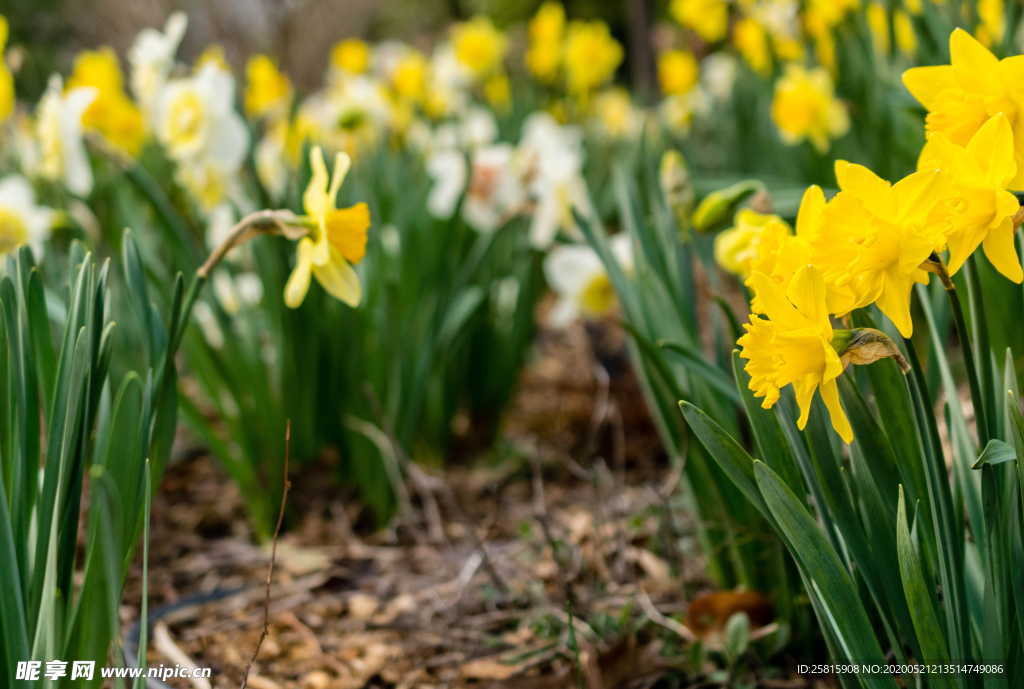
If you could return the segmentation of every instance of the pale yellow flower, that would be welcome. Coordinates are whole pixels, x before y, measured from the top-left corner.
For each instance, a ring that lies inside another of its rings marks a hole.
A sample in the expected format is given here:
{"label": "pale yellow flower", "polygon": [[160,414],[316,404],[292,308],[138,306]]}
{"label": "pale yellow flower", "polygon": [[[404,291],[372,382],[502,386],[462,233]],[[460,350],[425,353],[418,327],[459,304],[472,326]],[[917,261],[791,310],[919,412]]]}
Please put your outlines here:
{"label": "pale yellow flower", "polygon": [[358,276],[352,266],[361,261],[364,255],[370,220],[368,208],[364,202],[340,210],[336,205],[336,197],[351,164],[349,156],[344,153],[336,154],[333,172],[329,178],[322,150],[315,146],[310,153],[312,176],[303,196],[306,219],[311,228],[310,235],[299,240],[296,255],[296,264],[285,286],[284,299],[287,306],[297,308],[304,300],[313,277],[334,297],[352,306],[357,306],[361,300],[362,290]]}

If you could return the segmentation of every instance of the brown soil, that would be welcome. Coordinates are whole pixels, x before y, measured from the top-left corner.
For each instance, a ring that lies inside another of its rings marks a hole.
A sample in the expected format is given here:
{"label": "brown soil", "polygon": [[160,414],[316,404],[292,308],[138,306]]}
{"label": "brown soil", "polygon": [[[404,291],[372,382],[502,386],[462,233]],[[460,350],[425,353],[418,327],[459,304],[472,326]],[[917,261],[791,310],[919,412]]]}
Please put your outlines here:
{"label": "brown soil", "polygon": [[[292,476],[290,528],[279,538],[269,606],[264,605],[270,547],[257,545],[244,520],[241,495],[216,464],[202,453],[172,464],[153,504],[149,577],[149,608],[178,603],[183,606],[161,618],[151,634],[149,665],[181,663],[183,658],[213,669],[212,687],[239,688],[268,616],[267,634],[247,681],[252,689],[308,689],[508,687],[519,688],[689,686],[712,665],[693,666],[680,633],[686,602],[706,586],[691,521],[679,495],[678,478],[661,454],[634,379],[620,371],[601,373],[622,364],[615,334],[601,327],[588,335],[581,329],[543,335],[502,435],[510,458],[491,468],[462,462],[442,476],[415,469],[407,473],[411,505],[387,531],[362,532],[359,506],[341,495],[320,469]],[[134,618],[142,588],[138,566],[127,586],[125,620]],[[235,594],[199,605],[184,605],[190,597],[234,589]],[[801,681],[764,680],[760,686],[804,686]],[[168,680],[173,687],[197,686],[185,680]]]}

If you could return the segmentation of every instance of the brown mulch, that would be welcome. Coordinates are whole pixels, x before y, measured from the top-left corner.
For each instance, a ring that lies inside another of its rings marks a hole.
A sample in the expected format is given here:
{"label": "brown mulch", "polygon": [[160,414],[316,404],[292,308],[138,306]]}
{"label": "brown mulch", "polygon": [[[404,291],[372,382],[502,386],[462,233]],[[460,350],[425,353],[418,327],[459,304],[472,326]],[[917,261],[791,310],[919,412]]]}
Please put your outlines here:
{"label": "brown mulch", "polygon": [[[581,329],[543,334],[501,437],[509,456],[499,464],[462,463],[442,475],[419,468],[409,472],[410,505],[388,530],[365,531],[360,506],[332,485],[324,467],[292,471],[291,525],[279,539],[266,636],[247,683],[252,689],[469,688],[651,687],[667,673],[681,673],[686,664],[678,625],[688,600],[707,585],[692,523],[677,497],[678,478],[661,455],[635,380],[625,370],[614,332]],[[244,518],[242,495],[211,458],[197,453],[170,466],[153,504],[149,577],[149,608],[180,604],[153,628],[149,665],[188,662],[213,668],[212,688],[238,688],[263,629],[265,581],[271,548],[256,544]],[[135,617],[142,590],[138,565],[126,590],[125,621]],[[228,589],[237,593],[199,605],[185,605],[191,597]],[[167,680],[173,687],[199,687],[185,680]]]}

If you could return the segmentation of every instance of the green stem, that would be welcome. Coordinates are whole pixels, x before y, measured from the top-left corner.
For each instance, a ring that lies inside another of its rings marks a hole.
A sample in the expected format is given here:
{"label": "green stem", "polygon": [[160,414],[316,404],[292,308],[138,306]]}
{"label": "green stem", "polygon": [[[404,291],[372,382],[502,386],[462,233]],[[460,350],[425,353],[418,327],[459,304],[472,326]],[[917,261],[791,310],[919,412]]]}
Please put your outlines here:
{"label": "green stem", "polygon": [[984,447],[993,436],[993,429],[990,424],[990,416],[978,374],[971,334],[968,329],[961,301],[955,287],[950,282],[946,289],[952,307],[955,325],[963,354],[976,421],[976,429],[979,447]]}
{"label": "green stem", "polygon": [[982,292],[975,255],[962,266],[966,276],[969,302],[972,318],[972,330],[974,351],[978,354],[978,369],[980,373],[978,383],[984,401],[987,421],[986,436],[980,443],[980,448],[984,446],[989,439],[995,438],[998,434],[995,424],[995,396],[993,386],[994,375],[988,337],[988,326],[982,300]]}

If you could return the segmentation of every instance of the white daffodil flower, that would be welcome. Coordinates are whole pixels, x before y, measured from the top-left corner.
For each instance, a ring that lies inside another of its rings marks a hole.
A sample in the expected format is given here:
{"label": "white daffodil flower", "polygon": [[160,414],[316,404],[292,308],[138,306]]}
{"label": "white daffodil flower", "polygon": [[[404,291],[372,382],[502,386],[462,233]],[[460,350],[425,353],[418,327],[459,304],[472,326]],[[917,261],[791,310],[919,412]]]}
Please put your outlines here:
{"label": "white daffodil flower", "polygon": [[513,146],[506,144],[495,144],[479,148],[472,153],[470,178],[463,207],[463,218],[478,231],[490,232],[499,228],[502,224],[521,211],[525,198],[525,192],[521,180],[514,174],[512,165],[514,153]]}
{"label": "white daffodil flower", "polygon": [[13,174],[0,178],[0,255],[6,254],[24,245],[29,246],[38,258],[41,254],[42,244],[47,237],[57,215],[52,209],[36,205],[34,192],[28,180],[20,175]]}
{"label": "white daffodil flower", "polygon": [[450,218],[454,211],[459,199],[465,188],[467,176],[467,163],[464,154],[453,148],[436,151],[428,157],[426,163],[426,169],[433,181],[427,200],[428,210],[435,217],[444,219]]}
{"label": "white daffodil flower", "polygon": [[730,54],[723,52],[716,52],[701,60],[701,80],[704,88],[713,99],[719,102],[728,100],[731,96],[736,78],[738,69],[737,58]]}
{"label": "white daffodil flower", "polygon": [[592,208],[582,176],[583,153],[582,148],[582,134],[578,128],[560,126],[550,115],[538,113],[529,117],[524,126],[524,134],[518,151],[520,171],[529,182],[530,195],[535,205],[530,231],[531,242],[536,248],[547,249],[560,229],[575,234],[576,226],[571,212],[574,208],[583,215],[592,215]]}
{"label": "white daffodil flower", "polygon": [[210,60],[192,76],[169,82],[160,98],[157,133],[171,157],[179,161],[188,159],[203,158],[226,170],[237,170],[243,161],[248,145],[248,132],[244,120],[234,109],[235,80],[230,73]]}
{"label": "white daffodil flower", "polygon": [[[587,245],[562,245],[554,248],[545,259],[544,270],[548,283],[558,298],[552,311],[550,323],[555,327],[565,327],[581,316],[588,318],[598,318],[611,312],[617,302],[615,292],[599,256]],[[620,234],[610,239],[610,250],[624,270],[629,271],[632,267],[632,246],[628,235]]]}
{"label": "white daffodil flower", "polygon": [[38,171],[44,177],[52,181],[60,182],[73,193],[82,196],[87,195],[92,189],[93,177],[82,136],[81,116],[97,96],[97,89],[86,87],[76,88],[64,94],[62,81],[59,76],[53,75],[38,106],[36,122],[36,135],[40,149]]}
{"label": "white daffodil flower", "polygon": [[187,15],[182,12],[175,12],[168,18],[163,32],[153,28],[146,28],[139,33],[128,52],[128,61],[130,65],[130,82],[133,93],[151,123],[158,107],[161,92],[174,65],[175,54],[187,28]]}
{"label": "white daffodil flower", "polygon": [[494,115],[491,110],[476,106],[467,109],[460,120],[458,131],[462,145],[471,149],[493,143],[498,137],[498,126]]}

